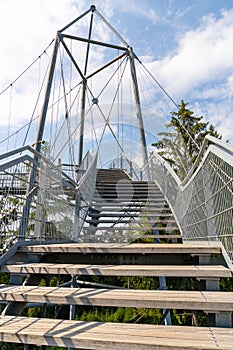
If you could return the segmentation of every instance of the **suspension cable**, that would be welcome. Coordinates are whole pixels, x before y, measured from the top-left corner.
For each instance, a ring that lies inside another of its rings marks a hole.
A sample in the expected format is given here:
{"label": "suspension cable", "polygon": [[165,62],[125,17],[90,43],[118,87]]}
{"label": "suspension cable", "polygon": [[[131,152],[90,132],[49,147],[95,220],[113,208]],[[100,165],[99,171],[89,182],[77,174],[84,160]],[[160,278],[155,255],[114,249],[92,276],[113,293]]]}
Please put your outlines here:
{"label": "suspension cable", "polygon": [[178,104],[173,100],[173,99],[170,95],[165,89],[152,74],[146,67],[138,58],[136,55],[135,57],[145,70],[147,73],[151,78],[160,88],[170,100],[176,107],[178,110],[179,108]]}
{"label": "suspension cable", "polygon": [[106,83],[103,87],[99,94],[98,94],[97,98],[101,97],[100,96],[107,87],[112,79],[119,70],[124,61],[128,58],[127,57],[126,55],[123,60],[122,60],[120,64],[115,70],[110,77]]}
{"label": "suspension cable", "polygon": [[[11,138],[15,135],[17,134],[25,128],[31,123],[29,122],[27,123],[20,128],[16,131],[4,139],[0,141],[0,145],[1,144],[8,140],[9,137],[9,139]],[[34,121],[39,118],[39,115],[38,115],[33,119],[31,120]]]}
{"label": "suspension cable", "polygon": [[[119,81],[116,92],[114,96],[110,110],[108,114],[107,119],[105,116],[98,103],[97,106],[105,122],[104,129],[101,136],[99,144],[99,147],[101,143],[104,136],[104,135],[107,125],[116,142],[119,147],[119,148],[123,153],[123,149],[122,146],[116,136],[112,128],[109,123],[109,120],[110,116],[113,106],[114,103],[118,93],[120,85],[122,81],[123,76],[125,71],[128,60],[128,58],[125,63],[125,66],[121,75],[120,81]],[[93,95],[89,88],[88,86],[89,92],[90,90],[91,95]],[[115,71],[114,74],[116,73]]]}
{"label": "suspension cable", "polygon": [[32,122],[34,119],[34,115],[36,111],[39,101],[44,84],[47,76],[47,74],[49,67],[49,62],[48,64],[44,75],[40,89],[38,93],[38,94],[34,108],[29,122],[28,124],[28,128],[25,135],[23,143],[23,147],[26,143],[26,141],[29,133],[30,127],[31,129]]}
{"label": "suspension cable", "polygon": [[51,46],[55,39],[53,39],[50,43],[41,54],[41,55],[38,56],[24,71],[10,84],[0,92],[0,96],[1,95],[6,91],[19,79],[36,63],[41,57],[43,55],[48,53],[46,52],[50,46]]}
{"label": "suspension cable", "polygon": [[9,104],[9,108],[8,121],[7,136],[7,150],[8,152],[9,144],[9,140],[10,130],[11,122],[12,106],[12,94],[13,86],[11,85],[10,93]]}
{"label": "suspension cable", "polygon": [[[179,106],[173,99],[169,94],[162,86],[158,81],[146,67],[139,59],[135,54],[135,57],[145,70],[150,77],[160,88],[170,100],[176,107],[179,111]],[[192,141],[199,150],[200,150],[200,147],[195,140],[191,135],[189,131],[179,122],[179,119],[178,121],[180,125],[185,131],[189,136]]]}
{"label": "suspension cable", "polygon": [[[2,140],[1,139],[0,144],[2,144],[3,143],[17,134],[25,128],[29,126],[28,125],[36,120],[40,117],[39,113],[38,115],[32,118],[31,120],[16,131],[8,136]],[[58,105],[61,100],[64,99],[64,96],[62,96],[60,97],[48,107],[48,110],[52,108],[56,105]],[[81,84],[81,82],[80,82],[76,84],[72,87],[70,91],[66,92],[66,95],[70,94],[71,92]],[[79,89],[77,94],[75,98],[76,99],[78,94],[79,94],[80,89]]]}

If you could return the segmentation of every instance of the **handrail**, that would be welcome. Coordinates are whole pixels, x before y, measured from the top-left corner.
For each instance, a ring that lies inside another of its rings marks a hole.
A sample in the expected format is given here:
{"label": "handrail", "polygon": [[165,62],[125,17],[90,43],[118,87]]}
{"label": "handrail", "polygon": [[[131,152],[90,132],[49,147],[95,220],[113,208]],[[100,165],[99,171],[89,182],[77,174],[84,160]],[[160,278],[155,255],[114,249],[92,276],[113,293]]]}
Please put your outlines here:
{"label": "handrail", "polygon": [[[97,154],[93,159],[85,173],[78,183],[71,178],[57,166],[30,146],[24,146],[1,155],[0,156],[0,219],[1,226],[0,241],[1,248],[7,251],[10,246],[19,239],[18,234],[20,223],[23,219],[23,210],[28,194],[32,198],[26,230],[26,240],[74,240],[76,236],[80,233],[83,223],[83,219],[87,214],[93,195],[96,172]],[[30,170],[36,161],[38,165],[35,184],[30,193],[28,192],[30,177]],[[77,196],[81,197],[80,203],[77,202]],[[77,221],[77,213],[80,214]],[[78,203],[81,207],[76,207]],[[71,223],[74,228],[72,231]],[[36,155],[38,160],[34,159]]]}
{"label": "handrail", "polygon": [[[40,159],[51,166],[52,168],[56,169],[56,171],[60,172],[62,176],[66,177],[68,179],[75,185],[76,185],[76,182],[71,178],[63,171],[58,167],[55,166],[49,159],[45,157],[40,153],[35,150],[32,146],[28,145],[25,146],[21,147],[20,147],[0,155],[0,160],[1,160],[12,157],[13,156],[17,154],[20,154],[26,151],[28,151],[34,155],[35,155]],[[0,172],[2,168],[1,166],[5,166],[6,163],[5,162],[1,164],[0,165]],[[16,158],[14,158],[13,161],[14,162]],[[31,158],[31,161],[33,161],[33,158]]]}
{"label": "handrail", "polygon": [[150,156],[147,163],[143,168],[144,172],[147,171],[150,175],[150,179],[156,182],[162,192],[169,203],[185,241],[192,240],[220,240],[225,248],[231,260],[233,260],[233,179],[232,175],[233,159],[233,147],[225,142],[210,136],[206,136],[203,145],[196,161],[190,172],[182,182],[180,180],[165,160],[155,152]]}
{"label": "handrail", "polygon": [[91,156],[92,160],[88,168],[84,174],[79,181],[76,192],[76,220],[72,237],[75,240],[79,240],[83,234],[82,229],[87,215],[91,206],[95,187],[97,168],[98,152],[94,156],[88,155],[90,161]]}
{"label": "handrail", "polygon": [[111,168],[116,168],[114,167],[120,168],[126,171],[129,176],[134,180],[141,180],[142,178],[142,172],[140,167],[124,153],[120,153],[109,165],[108,167]]}
{"label": "handrail", "polygon": [[191,175],[192,174],[194,173],[201,161],[203,156],[204,155],[206,151],[208,146],[211,144],[213,144],[224,150],[225,152],[229,152],[232,156],[233,154],[233,147],[229,144],[219,139],[209,135],[207,135],[204,140],[202,146],[198,155],[192,167],[189,172],[185,178],[182,183],[183,185],[187,182]]}

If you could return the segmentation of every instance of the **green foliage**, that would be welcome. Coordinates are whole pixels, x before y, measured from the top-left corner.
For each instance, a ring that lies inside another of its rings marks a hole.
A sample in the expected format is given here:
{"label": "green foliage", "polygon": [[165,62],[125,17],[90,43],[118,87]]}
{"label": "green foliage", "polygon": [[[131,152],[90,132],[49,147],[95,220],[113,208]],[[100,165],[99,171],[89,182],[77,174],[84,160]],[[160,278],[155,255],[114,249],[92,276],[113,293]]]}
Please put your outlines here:
{"label": "green foliage", "polygon": [[53,276],[50,281],[49,286],[51,287],[55,287],[59,286],[59,280],[57,276]]}
{"label": "green foliage", "polygon": [[7,273],[0,273],[0,284],[9,284],[10,279],[10,275]]}
{"label": "green foliage", "polygon": [[231,278],[221,278],[220,283],[220,287],[221,291],[224,291],[233,292],[233,277],[229,277]]}
{"label": "green foliage", "polygon": [[0,343],[0,349],[3,350],[24,350],[24,345],[20,344],[10,343]]}
{"label": "green foliage", "polygon": [[133,276],[131,277],[119,277],[119,278],[122,283],[122,287],[126,288],[135,289],[154,290],[159,288],[159,283],[158,278],[150,277],[143,277]]}
{"label": "green foliage", "polygon": [[195,326],[207,326],[206,320],[206,316],[204,313],[200,312],[192,312],[189,310],[179,310],[173,309],[171,313],[172,323],[172,325],[176,325]]}
{"label": "green foliage", "polygon": [[159,150],[158,152],[170,165],[181,179],[183,179],[191,168],[198,154],[204,139],[207,134],[218,138],[222,138],[215,129],[213,125],[211,125],[207,122],[203,122],[203,116],[195,117],[193,112],[187,108],[188,102],[187,104],[182,99],[177,112],[170,112],[171,116],[171,120],[166,126],[168,131],[159,133],[162,138],[158,142],[151,144]]}
{"label": "green foliage", "polygon": [[45,279],[41,279],[39,285],[40,286],[44,286],[45,288],[46,284],[46,280]]}
{"label": "green foliage", "polygon": [[93,308],[95,309],[86,308],[84,312],[80,316],[76,315],[76,319],[83,321],[94,322],[104,322],[125,323],[134,323],[141,322],[139,323],[159,324],[162,318],[162,314],[160,309],[148,309],[126,308],[120,307],[116,308],[104,307],[99,308]]}
{"label": "green foliage", "polygon": [[28,311],[27,316],[30,317],[34,317],[36,318],[43,317],[43,308],[41,307],[36,307],[38,308],[32,307],[34,308],[28,308]]}

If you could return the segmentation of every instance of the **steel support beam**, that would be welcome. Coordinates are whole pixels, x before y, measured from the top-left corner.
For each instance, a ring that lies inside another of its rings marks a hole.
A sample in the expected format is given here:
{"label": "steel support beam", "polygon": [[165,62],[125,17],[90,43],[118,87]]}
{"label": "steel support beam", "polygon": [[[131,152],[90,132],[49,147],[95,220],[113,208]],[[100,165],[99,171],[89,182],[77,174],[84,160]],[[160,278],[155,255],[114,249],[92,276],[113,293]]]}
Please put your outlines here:
{"label": "steel support beam", "polygon": [[84,131],[84,127],[85,111],[86,93],[86,89],[87,83],[85,78],[83,81],[81,97],[81,102],[80,121],[80,126],[79,141],[78,160],[78,166],[80,167],[82,162],[83,154],[83,147]]}
{"label": "steel support beam", "polygon": [[[55,42],[51,61],[49,71],[43,106],[41,111],[35,148],[38,153],[40,153],[44,130],[48,107],[49,101],[52,85],[54,74],[57,56],[60,39],[59,41],[59,34],[58,32]],[[30,212],[31,202],[35,191],[33,190],[35,182],[38,165],[38,155],[35,155],[34,158],[35,163],[34,163],[30,174],[29,185],[27,190],[27,194],[26,201],[24,206],[22,215],[22,219],[20,223],[18,234],[19,238],[24,239],[26,232],[27,225]]]}
{"label": "steel support beam", "polygon": [[141,106],[139,94],[139,90],[138,85],[136,72],[134,58],[134,54],[132,48],[128,48],[130,60],[131,74],[132,79],[134,96],[136,107],[136,113],[138,121],[138,125],[140,141],[142,155],[143,163],[144,164],[147,162],[148,158],[146,140],[144,127],[143,122]]}

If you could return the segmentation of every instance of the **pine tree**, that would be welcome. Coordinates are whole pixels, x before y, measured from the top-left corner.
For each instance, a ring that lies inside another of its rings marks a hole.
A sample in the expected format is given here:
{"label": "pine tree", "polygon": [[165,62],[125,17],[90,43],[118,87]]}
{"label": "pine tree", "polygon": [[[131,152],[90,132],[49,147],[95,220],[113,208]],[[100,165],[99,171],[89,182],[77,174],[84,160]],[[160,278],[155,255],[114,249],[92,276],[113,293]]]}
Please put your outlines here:
{"label": "pine tree", "polygon": [[203,116],[197,117],[194,116],[194,112],[187,108],[188,102],[187,104],[182,100],[179,106],[179,110],[175,112],[170,112],[171,116],[171,120],[166,126],[169,131],[158,133],[162,137],[158,142],[151,144],[159,150],[158,152],[170,165],[176,172],[180,179],[184,179],[188,172],[191,168],[198,154],[204,139],[206,135],[211,135],[218,138],[221,138],[213,125],[209,125],[209,123],[203,121]]}

